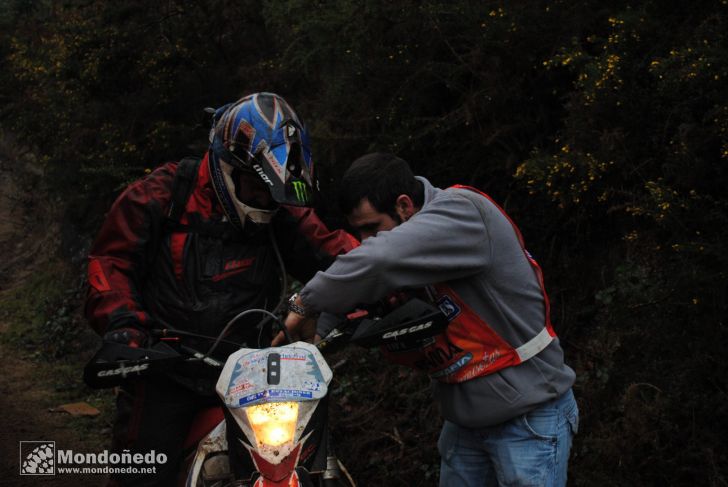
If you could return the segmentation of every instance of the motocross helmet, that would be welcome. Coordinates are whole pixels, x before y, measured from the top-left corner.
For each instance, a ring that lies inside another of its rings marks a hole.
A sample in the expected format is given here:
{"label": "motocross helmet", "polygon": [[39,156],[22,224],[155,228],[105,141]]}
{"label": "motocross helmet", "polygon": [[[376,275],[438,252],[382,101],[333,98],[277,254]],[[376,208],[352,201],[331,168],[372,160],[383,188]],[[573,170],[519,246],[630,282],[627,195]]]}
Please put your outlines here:
{"label": "motocross helmet", "polygon": [[317,184],[314,175],[308,135],[304,124],[286,101],[276,94],[262,92],[249,95],[233,103],[223,106],[214,112],[212,128],[210,134],[210,168],[213,186],[227,216],[234,223],[242,227],[247,219],[257,223],[268,223],[277,210],[250,207],[237,199],[235,189],[236,178],[232,174],[237,170],[255,173],[268,187],[274,201],[279,204],[299,206],[311,206]]}

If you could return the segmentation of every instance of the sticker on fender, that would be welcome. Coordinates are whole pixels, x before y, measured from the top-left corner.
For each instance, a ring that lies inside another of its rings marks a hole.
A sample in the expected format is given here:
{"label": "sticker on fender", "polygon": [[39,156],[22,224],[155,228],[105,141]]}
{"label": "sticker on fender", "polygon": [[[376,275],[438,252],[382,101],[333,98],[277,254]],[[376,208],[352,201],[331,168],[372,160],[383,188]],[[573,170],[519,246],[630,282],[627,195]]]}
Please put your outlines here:
{"label": "sticker on fender", "polygon": [[269,397],[277,399],[309,399],[313,398],[313,393],[309,391],[296,390],[290,389],[275,389],[269,391]]}
{"label": "sticker on fender", "polygon": [[237,358],[225,391],[225,403],[232,407],[240,407],[263,401],[298,400],[319,400],[327,394],[327,384],[322,371],[313,353],[302,347],[283,347],[252,351]]}
{"label": "sticker on fender", "polygon": [[288,399],[292,400],[313,399],[313,392],[289,389],[273,389],[271,390],[261,391],[257,393],[246,396],[239,399],[238,406],[252,405],[253,403],[260,402],[265,399],[267,401],[271,399],[280,400],[284,400]]}

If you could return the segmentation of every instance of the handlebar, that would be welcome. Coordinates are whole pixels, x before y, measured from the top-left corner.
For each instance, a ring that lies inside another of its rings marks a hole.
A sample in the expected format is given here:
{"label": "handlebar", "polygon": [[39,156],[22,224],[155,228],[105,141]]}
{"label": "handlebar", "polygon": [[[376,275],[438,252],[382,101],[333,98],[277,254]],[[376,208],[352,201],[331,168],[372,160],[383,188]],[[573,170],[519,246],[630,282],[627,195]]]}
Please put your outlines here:
{"label": "handlebar", "polygon": [[[278,318],[267,310],[251,309],[239,314],[229,321],[217,337],[207,336],[170,328],[150,330],[150,335],[159,340],[150,348],[134,348],[117,343],[105,341],[100,349],[84,368],[84,380],[91,388],[105,388],[117,386],[128,377],[171,371],[180,363],[198,363],[218,369],[222,368],[224,363],[209,356],[222,343],[244,349],[246,344],[223,339],[230,327],[242,317],[255,312],[266,314],[273,318],[280,324]],[[352,343],[365,347],[375,347],[417,343],[443,331],[449,322],[439,309],[418,299],[412,299],[383,317],[377,316],[368,310],[358,309],[348,314],[343,322],[327,334],[316,346],[322,351],[330,351],[339,343]],[[180,342],[186,337],[214,341],[212,346],[204,353]],[[281,323],[287,339],[291,344],[290,335]]]}

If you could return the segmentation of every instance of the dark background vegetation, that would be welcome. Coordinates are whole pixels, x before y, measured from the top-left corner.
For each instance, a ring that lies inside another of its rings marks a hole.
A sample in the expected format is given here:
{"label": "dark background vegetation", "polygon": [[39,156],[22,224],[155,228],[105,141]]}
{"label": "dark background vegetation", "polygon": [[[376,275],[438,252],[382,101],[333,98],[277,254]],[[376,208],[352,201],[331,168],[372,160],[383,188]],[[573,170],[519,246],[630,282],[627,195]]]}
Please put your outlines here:
{"label": "dark background vegetation", "polygon": [[[722,0],[686,2],[572,1],[330,1],[198,0],[194,1],[4,0],[0,2],[0,125],[40,157],[46,187],[68,204],[64,220],[66,248],[83,248],[119,189],[161,162],[204,152],[209,122],[202,110],[259,90],[280,92],[309,123],[324,194],[332,201],[338,179],[350,160],[370,150],[391,150],[411,162],[416,171],[442,187],[459,182],[479,187],[503,204],[522,229],[530,249],[545,269],[555,325],[578,379],[575,388],[583,419],[570,466],[571,485],[728,485],[728,397],[726,256],[728,159],[728,1]],[[441,419],[430,401],[426,379],[381,363],[367,352],[352,351],[338,371],[335,412],[340,454],[361,485],[436,485],[438,464],[435,442]],[[322,210],[332,225],[341,221],[334,209]]]}

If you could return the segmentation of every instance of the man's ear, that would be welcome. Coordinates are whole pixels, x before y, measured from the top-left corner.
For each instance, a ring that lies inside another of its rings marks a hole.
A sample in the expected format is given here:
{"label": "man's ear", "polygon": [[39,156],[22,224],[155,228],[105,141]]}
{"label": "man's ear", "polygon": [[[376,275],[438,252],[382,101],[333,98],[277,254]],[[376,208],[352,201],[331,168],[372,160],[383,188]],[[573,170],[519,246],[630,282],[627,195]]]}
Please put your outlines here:
{"label": "man's ear", "polygon": [[411,197],[405,194],[402,194],[397,197],[395,204],[395,210],[402,222],[409,220],[416,212],[416,208]]}

